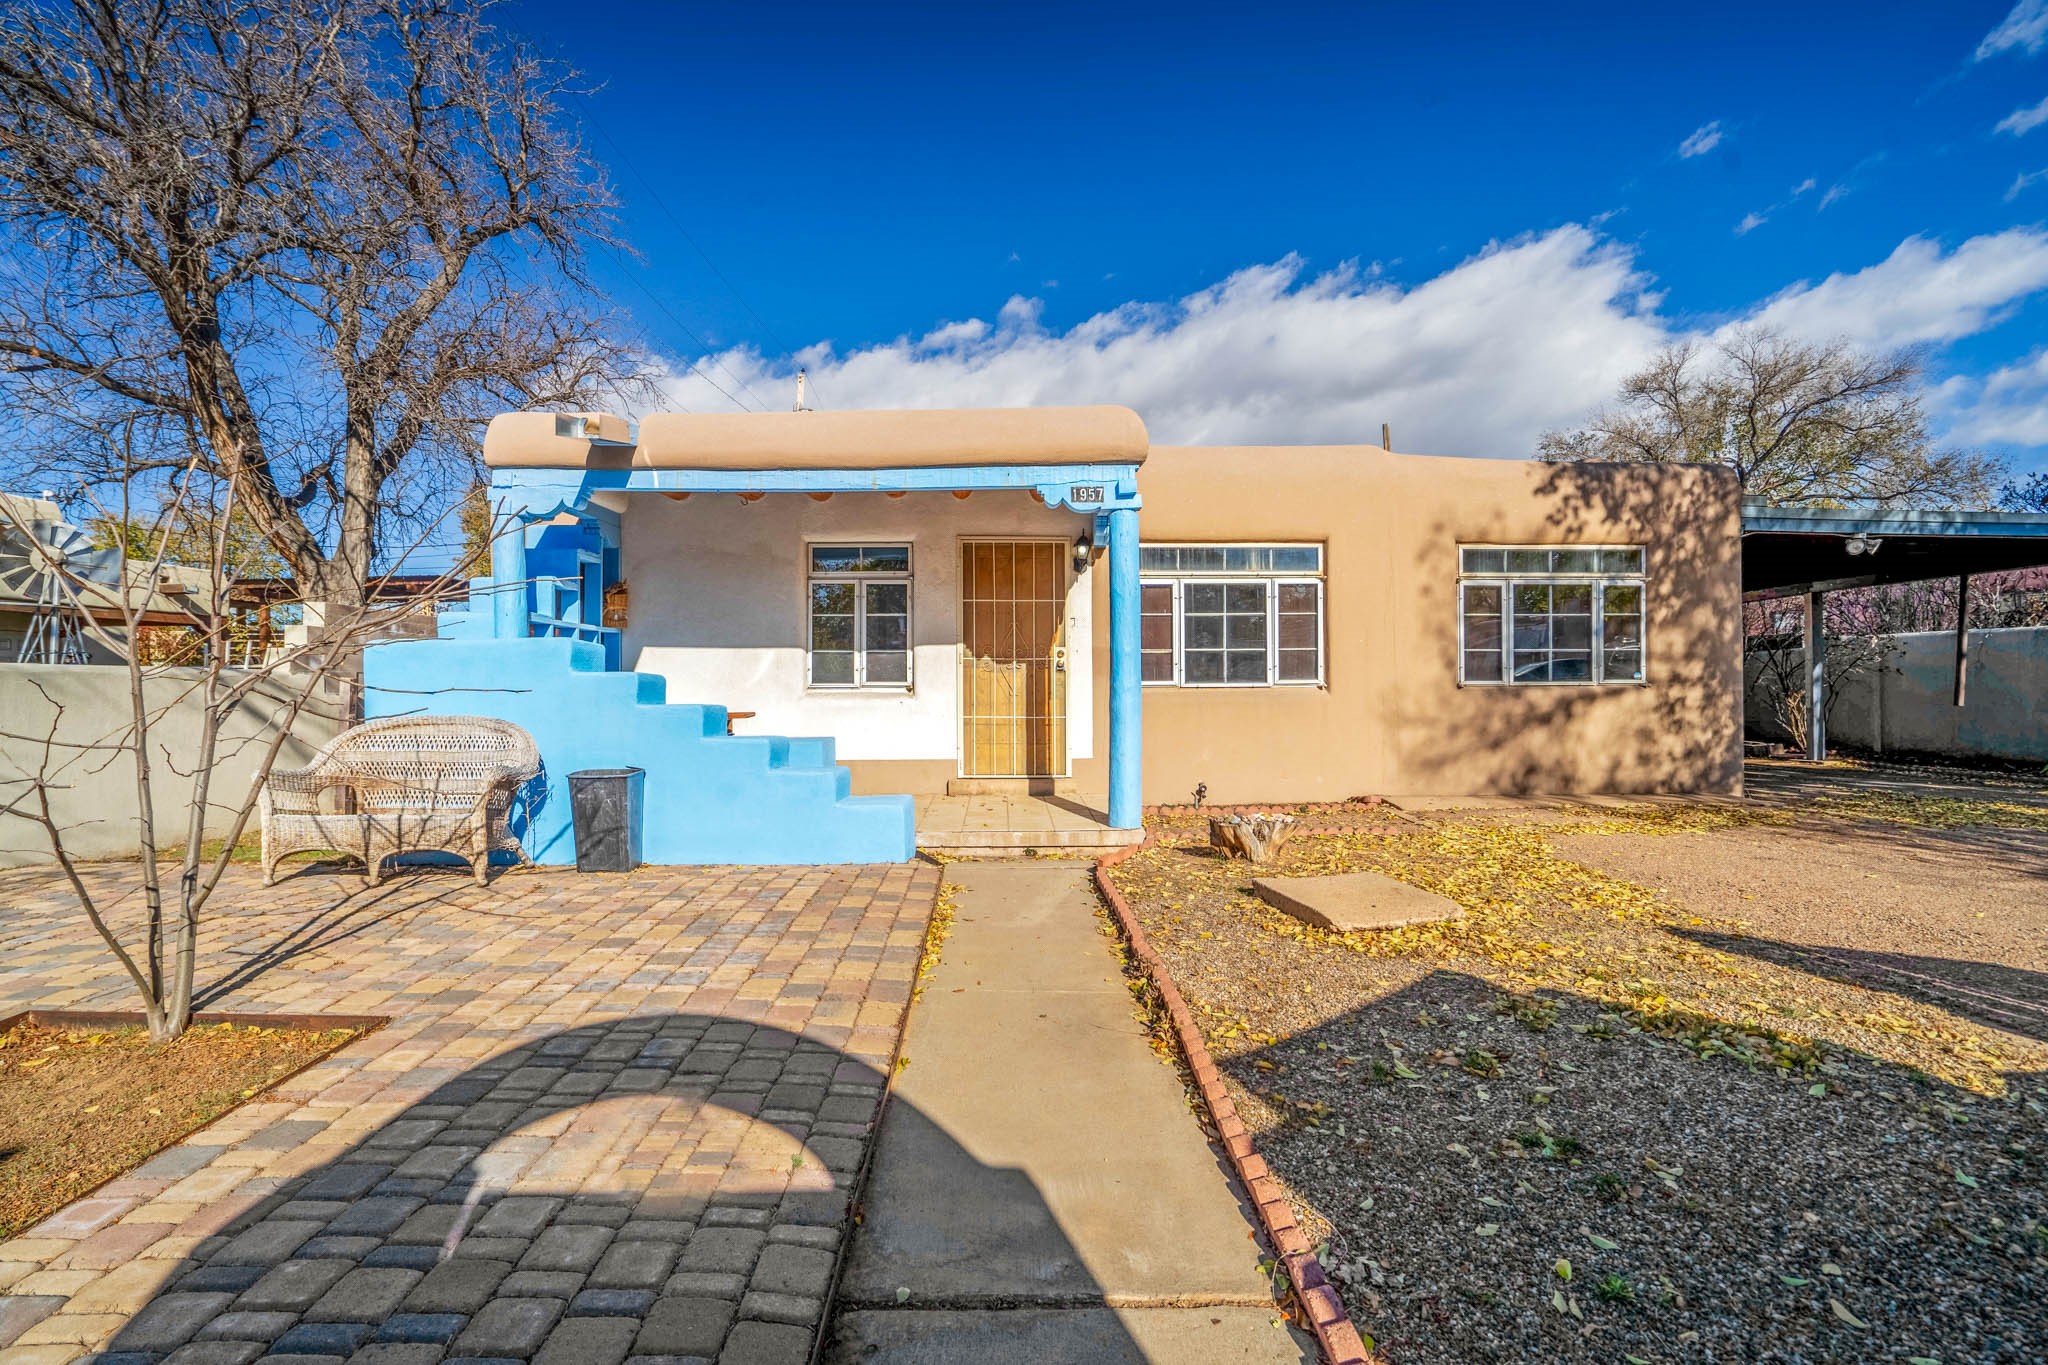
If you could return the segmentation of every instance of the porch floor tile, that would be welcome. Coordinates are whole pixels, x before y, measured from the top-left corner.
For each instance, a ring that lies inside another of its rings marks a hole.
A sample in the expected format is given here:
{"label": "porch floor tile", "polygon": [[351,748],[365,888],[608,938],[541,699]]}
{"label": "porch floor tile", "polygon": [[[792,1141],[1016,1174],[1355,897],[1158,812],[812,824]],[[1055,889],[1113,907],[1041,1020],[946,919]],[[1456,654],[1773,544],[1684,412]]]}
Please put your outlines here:
{"label": "porch floor tile", "polygon": [[1113,828],[1107,821],[1106,802],[1098,796],[1031,795],[1007,794],[917,797],[917,841],[920,848],[956,852],[1012,852],[1029,848],[1114,848],[1139,841],[1142,831]]}

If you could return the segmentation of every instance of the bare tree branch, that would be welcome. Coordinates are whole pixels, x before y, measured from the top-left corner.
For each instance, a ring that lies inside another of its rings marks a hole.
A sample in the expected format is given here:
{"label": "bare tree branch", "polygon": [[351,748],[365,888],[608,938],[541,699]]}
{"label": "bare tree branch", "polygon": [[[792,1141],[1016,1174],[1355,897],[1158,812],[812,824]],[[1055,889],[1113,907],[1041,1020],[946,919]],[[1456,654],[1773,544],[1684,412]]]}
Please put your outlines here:
{"label": "bare tree branch", "polygon": [[1785,505],[1845,506],[1856,505],[1986,506],[2001,470],[1997,462],[1981,453],[1936,449],[1919,399],[1922,359],[1911,351],[1872,356],[1842,343],[1811,345],[1762,329],[1740,329],[1713,345],[1710,356],[1698,342],[1686,341],[1667,349],[1622,384],[1617,404],[1575,431],[1545,433],[1538,454],[1548,460],[1713,463],[1733,469],[1746,495]]}

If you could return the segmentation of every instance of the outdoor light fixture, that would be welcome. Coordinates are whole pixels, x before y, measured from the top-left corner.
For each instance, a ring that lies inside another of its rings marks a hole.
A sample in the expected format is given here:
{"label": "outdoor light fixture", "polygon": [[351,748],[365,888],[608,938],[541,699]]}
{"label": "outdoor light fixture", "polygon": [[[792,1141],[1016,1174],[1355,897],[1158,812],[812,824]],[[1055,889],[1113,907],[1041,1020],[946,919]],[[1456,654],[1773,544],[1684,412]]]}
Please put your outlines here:
{"label": "outdoor light fixture", "polygon": [[1881,538],[1858,533],[1848,538],[1845,544],[1846,552],[1852,556],[1875,555],[1881,544]]}
{"label": "outdoor light fixture", "polygon": [[1074,543],[1072,554],[1073,567],[1076,574],[1084,572],[1088,567],[1093,546],[1089,537],[1083,536]]}

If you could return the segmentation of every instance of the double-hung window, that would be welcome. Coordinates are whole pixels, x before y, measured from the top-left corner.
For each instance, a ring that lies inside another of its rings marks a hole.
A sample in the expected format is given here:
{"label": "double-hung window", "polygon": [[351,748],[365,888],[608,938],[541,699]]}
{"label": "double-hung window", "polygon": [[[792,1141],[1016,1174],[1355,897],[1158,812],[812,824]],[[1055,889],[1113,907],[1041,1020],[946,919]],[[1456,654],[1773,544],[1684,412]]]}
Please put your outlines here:
{"label": "double-hung window", "polygon": [[808,610],[808,684],[814,688],[907,689],[911,680],[910,632],[911,552],[909,545],[813,545],[809,547]]}
{"label": "double-hung window", "polygon": [[1461,546],[1459,583],[1460,681],[1467,684],[1639,684],[1645,680],[1645,560],[1643,547],[1528,546]]}
{"label": "double-hung window", "polygon": [[1141,547],[1141,677],[1145,683],[1190,686],[1317,685],[1324,679],[1323,547],[1319,545],[1145,545]]}

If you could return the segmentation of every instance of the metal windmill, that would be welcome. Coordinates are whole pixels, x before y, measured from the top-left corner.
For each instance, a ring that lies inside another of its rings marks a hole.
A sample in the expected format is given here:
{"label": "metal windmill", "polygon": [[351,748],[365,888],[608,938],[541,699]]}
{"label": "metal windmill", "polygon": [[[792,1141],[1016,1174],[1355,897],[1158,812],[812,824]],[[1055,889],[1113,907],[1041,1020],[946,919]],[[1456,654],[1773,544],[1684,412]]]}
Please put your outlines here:
{"label": "metal windmill", "polygon": [[17,654],[17,663],[82,663],[87,661],[80,612],[74,598],[85,583],[113,586],[120,584],[120,550],[95,547],[86,532],[65,522],[41,520],[0,529],[0,595],[21,602],[34,602],[32,617]]}

